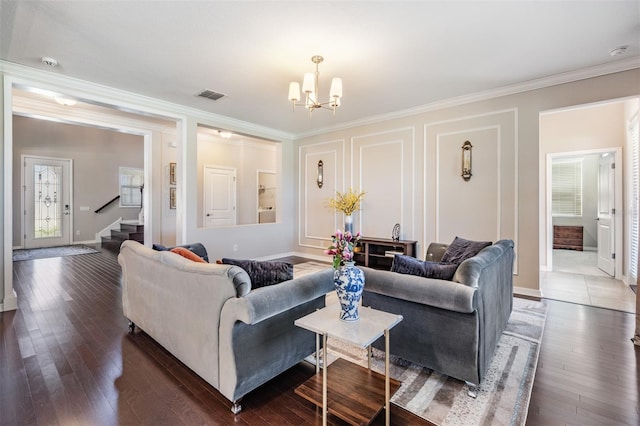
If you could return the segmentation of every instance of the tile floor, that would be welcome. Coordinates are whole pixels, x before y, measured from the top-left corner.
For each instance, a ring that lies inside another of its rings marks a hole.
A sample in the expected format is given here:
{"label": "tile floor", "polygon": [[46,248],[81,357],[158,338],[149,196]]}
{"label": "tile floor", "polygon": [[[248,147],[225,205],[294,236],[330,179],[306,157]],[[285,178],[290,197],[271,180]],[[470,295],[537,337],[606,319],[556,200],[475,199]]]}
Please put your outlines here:
{"label": "tile floor", "polygon": [[613,278],[597,268],[597,254],[591,251],[553,250],[553,272],[542,271],[540,287],[543,297],[558,300],[581,304],[594,306],[634,313],[636,296],[630,288],[621,281]]}

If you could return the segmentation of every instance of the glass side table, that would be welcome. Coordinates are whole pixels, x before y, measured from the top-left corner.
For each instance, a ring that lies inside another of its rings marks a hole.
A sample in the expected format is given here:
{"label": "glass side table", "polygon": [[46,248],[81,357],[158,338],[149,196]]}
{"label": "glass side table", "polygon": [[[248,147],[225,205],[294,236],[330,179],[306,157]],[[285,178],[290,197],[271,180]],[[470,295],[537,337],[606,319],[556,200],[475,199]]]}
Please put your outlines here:
{"label": "glass side table", "polygon": [[[316,333],[316,375],[295,389],[295,393],[315,404],[322,407],[323,425],[327,425],[327,414],[330,412],[350,424],[369,424],[384,407],[386,425],[390,425],[390,396],[400,387],[400,382],[389,377],[389,331],[402,320],[403,316],[363,307],[359,307],[360,320],[352,322],[343,321],[339,319],[340,304],[333,304],[307,315],[295,321],[295,325]],[[368,369],[342,359],[337,360],[329,366],[323,365],[321,374],[318,357],[321,335],[322,339],[323,363],[327,358],[327,338],[331,337],[368,349]],[[382,336],[385,336],[385,376],[371,370],[371,344]],[[328,381],[328,371],[331,371],[332,381]],[[381,387],[384,387],[384,399],[382,399]]]}

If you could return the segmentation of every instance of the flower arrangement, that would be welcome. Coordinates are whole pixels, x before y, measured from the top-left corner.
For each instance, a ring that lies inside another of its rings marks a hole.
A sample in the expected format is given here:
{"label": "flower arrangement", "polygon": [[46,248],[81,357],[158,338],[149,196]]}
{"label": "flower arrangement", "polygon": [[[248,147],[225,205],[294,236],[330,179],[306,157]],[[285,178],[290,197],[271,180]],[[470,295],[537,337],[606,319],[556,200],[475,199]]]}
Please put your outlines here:
{"label": "flower arrangement", "polygon": [[351,188],[345,193],[336,192],[336,196],[327,200],[325,204],[327,208],[342,212],[347,216],[351,215],[360,208],[360,204],[366,192],[354,192]]}
{"label": "flower arrangement", "polygon": [[333,256],[333,268],[337,269],[342,266],[347,262],[353,261],[354,249],[357,245],[361,237],[359,232],[354,235],[349,232],[343,232],[337,229],[336,235],[332,236],[332,244],[325,252],[325,254]]}

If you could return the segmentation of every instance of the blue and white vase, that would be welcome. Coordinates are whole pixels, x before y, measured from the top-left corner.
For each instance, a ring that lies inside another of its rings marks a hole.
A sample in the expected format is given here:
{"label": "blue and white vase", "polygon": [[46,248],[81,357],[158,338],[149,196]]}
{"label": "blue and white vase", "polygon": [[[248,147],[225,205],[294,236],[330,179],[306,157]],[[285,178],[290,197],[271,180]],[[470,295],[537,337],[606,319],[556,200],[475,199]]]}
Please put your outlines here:
{"label": "blue and white vase", "polygon": [[334,271],[334,283],[339,301],[341,306],[340,319],[344,321],[357,321],[359,317],[358,309],[364,286],[364,276],[363,271],[354,265],[354,262],[346,262],[345,265]]}

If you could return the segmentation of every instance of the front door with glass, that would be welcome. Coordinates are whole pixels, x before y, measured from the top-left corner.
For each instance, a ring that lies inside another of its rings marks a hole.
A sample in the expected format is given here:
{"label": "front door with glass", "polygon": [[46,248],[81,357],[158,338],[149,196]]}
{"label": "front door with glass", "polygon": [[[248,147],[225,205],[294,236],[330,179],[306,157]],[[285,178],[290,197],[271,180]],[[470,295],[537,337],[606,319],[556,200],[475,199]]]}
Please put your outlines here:
{"label": "front door with glass", "polygon": [[24,156],[23,195],[24,218],[23,225],[23,247],[28,248],[62,246],[71,244],[71,179],[71,160],[29,156]]}

